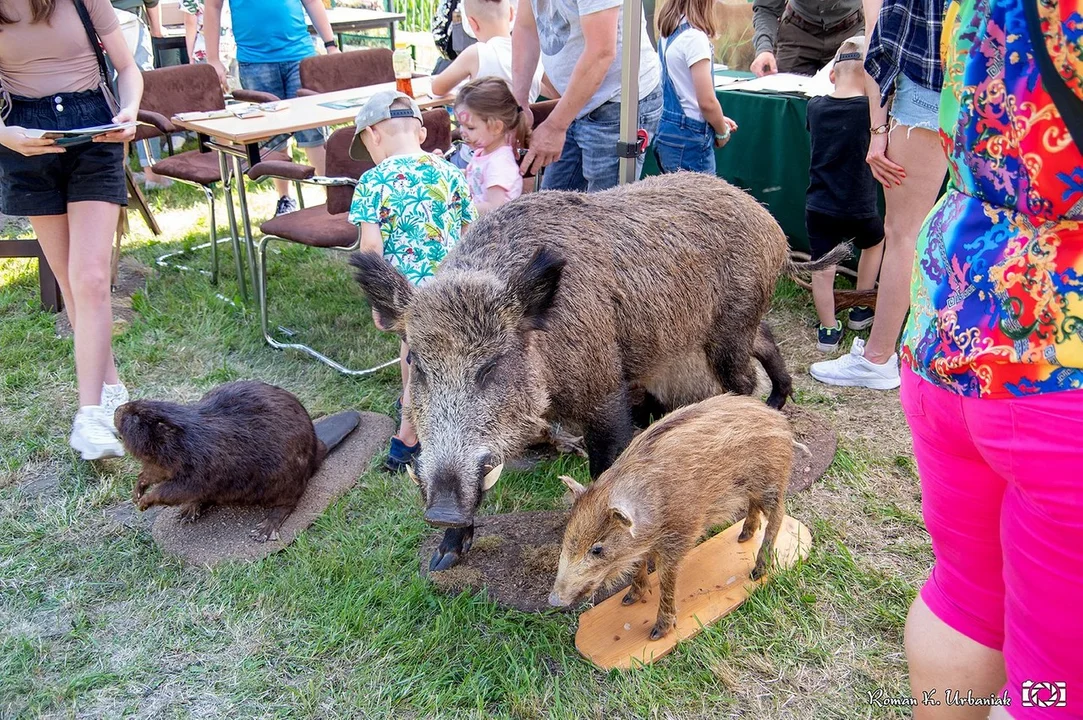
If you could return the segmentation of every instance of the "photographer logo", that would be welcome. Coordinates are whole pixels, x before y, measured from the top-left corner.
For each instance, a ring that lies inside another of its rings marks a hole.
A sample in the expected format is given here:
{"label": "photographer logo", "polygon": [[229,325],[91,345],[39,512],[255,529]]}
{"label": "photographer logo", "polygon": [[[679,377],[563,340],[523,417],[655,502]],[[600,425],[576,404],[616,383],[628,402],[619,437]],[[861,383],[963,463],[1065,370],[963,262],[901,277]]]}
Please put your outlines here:
{"label": "photographer logo", "polygon": [[1063,707],[1067,706],[1066,687],[1066,682],[1036,682],[1028,680],[1023,682],[1021,687],[1022,693],[1021,703],[1023,707],[1036,707],[1040,708]]}

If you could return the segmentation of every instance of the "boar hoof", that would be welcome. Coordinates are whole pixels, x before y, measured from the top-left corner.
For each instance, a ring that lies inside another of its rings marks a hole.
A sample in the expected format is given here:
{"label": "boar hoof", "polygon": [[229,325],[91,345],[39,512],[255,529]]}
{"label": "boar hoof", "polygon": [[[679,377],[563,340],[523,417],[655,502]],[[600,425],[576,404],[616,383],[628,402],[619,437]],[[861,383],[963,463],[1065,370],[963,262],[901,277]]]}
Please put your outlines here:
{"label": "boar hoof", "polygon": [[750,576],[752,580],[758,580],[765,575],[767,570],[766,563],[762,561],[758,561],[751,572]]}
{"label": "boar hoof", "polygon": [[628,606],[637,603],[641,596],[641,593],[637,591],[637,589],[633,587],[625,594],[622,600],[622,605]]}
{"label": "boar hoof", "polygon": [[444,571],[458,564],[463,556],[468,552],[472,544],[474,526],[463,528],[449,528],[445,531],[445,535],[430,561],[430,572]]}
{"label": "boar hoof", "polygon": [[661,620],[660,618],[652,628],[649,636],[651,641],[656,641],[666,636],[671,630],[675,624],[675,620]]}

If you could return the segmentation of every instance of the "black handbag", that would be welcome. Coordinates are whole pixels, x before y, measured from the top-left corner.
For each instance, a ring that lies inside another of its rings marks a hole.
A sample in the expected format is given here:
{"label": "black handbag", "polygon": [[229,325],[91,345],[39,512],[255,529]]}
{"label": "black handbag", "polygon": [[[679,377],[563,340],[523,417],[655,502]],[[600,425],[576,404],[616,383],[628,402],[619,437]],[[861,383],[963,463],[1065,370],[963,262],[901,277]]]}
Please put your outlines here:
{"label": "black handbag", "polygon": [[78,13],[88,37],[91,46],[95,53],[99,67],[100,79],[100,88],[110,109],[114,116],[120,112],[119,93],[115,83],[116,72],[102,50],[100,39],[95,30],[88,12],[82,0],[73,0]]}
{"label": "black handbag", "polygon": [[1083,153],[1083,101],[1066,83],[1055,67],[1042,32],[1037,3],[1043,0],[1023,0],[1025,17],[1034,57],[1039,69],[1044,86],[1061,116],[1070,135],[1077,148]]}

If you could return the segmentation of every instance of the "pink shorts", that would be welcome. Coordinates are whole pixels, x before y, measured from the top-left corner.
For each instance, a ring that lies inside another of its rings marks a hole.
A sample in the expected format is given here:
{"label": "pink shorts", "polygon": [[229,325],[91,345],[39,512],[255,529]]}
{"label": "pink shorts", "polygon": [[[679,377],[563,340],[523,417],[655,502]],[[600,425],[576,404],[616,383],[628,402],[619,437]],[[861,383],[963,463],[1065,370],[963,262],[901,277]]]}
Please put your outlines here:
{"label": "pink shorts", "polygon": [[[922,492],[923,516],[932,541],[935,563],[920,595],[932,612],[949,626],[980,644],[1003,652],[1007,678],[1005,689],[1012,699],[1009,711],[1014,718],[1083,718],[1083,390],[1008,399],[986,400],[964,397],[937,387],[904,367],[901,391],[902,404],[911,429]],[[1065,706],[1035,707],[1062,699]]]}

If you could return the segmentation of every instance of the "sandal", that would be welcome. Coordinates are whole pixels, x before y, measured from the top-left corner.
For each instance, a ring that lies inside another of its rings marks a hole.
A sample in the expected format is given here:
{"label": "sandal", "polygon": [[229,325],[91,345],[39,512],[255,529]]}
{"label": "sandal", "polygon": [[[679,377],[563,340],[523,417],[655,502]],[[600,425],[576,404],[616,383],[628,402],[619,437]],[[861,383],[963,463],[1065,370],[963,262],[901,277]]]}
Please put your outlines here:
{"label": "sandal", "polygon": [[420,442],[413,446],[407,446],[402,440],[397,437],[391,437],[389,452],[384,466],[387,471],[393,473],[399,473],[404,471],[406,466],[412,463],[420,452],[421,448]]}

